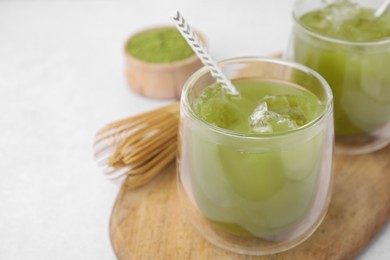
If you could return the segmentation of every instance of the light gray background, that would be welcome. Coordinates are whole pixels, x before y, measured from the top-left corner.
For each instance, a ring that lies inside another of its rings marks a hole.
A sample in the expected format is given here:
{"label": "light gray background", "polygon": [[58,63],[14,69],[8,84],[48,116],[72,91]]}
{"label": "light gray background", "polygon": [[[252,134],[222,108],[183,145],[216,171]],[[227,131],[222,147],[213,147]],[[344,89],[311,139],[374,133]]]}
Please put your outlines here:
{"label": "light gray background", "polygon": [[[72,1],[14,1],[0,0],[0,259],[116,259],[110,244],[108,229],[109,218],[119,187],[107,181],[95,163],[92,154],[92,145],[95,132],[106,123],[164,105],[169,101],[150,100],[136,95],[129,90],[124,79],[122,50],[124,42],[128,35],[146,26],[171,22],[167,17],[178,8],[191,24],[206,34],[212,55],[218,60],[238,56],[265,55],[286,49],[291,25],[290,13],[292,6],[292,0],[255,1],[251,0],[162,0],[94,1],[90,0]],[[390,225],[384,230],[361,255],[360,259],[390,259]]]}

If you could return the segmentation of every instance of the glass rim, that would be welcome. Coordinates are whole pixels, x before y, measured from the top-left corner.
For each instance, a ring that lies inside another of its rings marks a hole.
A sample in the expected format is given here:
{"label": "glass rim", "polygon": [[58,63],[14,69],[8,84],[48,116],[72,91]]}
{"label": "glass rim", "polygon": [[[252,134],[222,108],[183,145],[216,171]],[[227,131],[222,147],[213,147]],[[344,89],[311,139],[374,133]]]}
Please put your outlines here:
{"label": "glass rim", "polygon": [[296,12],[297,10],[298,3],[296,0],[293,10],[292,14],[293,20],[294,25],[298,25],[300,29],[304,31],[308,34],[312,36],[328,42],[353,46],[368,47],[380,45],[390,44],[390,36],[378,40],[372,41],[352,41],[341,39],[335,38],[315,31],[302,24],[297,16]]}
{"label": "glass rim", "polygon": [[267,62],[284,66],[292,67],[312,76],[319,81],[320,84],[325,91],[326,97],[325,107],[321,114],[306,124],[291,130],[273,133],[253,133],[241,132],[222,128],[212,124],[202,119],[195,115],[190,105],[188,97],[188,92],[197,80],[209,71],[206,67],[202,67],[192,74],[185,83],[182,91],[180,103],[180,110],[198,123],[214,132],[227,136],[238,138],[253,139],[267,139],[278,138],[292,135],[311,128],[319,124],[327,118],[331,114],[333,107],[333,94],[329,85],[325,79],[317,72],[301,64],[276,58],[266,57],[247,56],[245,57],[241,57],[226,59],[218,62],[218,65],[223,68],[224,66],[238,64],[241,62],[250,61]]}

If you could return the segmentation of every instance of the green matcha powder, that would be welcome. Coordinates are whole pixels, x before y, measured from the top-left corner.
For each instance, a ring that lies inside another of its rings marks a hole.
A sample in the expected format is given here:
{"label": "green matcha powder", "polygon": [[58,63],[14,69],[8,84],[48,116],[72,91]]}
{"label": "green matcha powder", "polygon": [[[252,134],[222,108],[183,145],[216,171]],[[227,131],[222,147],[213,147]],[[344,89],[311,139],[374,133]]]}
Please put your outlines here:
{"label": "green matcha powder", "polygon": [[173,28],[161,28],[140,33],[136,35],[131,39],[126,47],[129,54],[136,58],[147,62],[156,63],[168,63],[184,59],[189,57],[193,55],[194,53],[183,37],[181,36],[180,32]]}

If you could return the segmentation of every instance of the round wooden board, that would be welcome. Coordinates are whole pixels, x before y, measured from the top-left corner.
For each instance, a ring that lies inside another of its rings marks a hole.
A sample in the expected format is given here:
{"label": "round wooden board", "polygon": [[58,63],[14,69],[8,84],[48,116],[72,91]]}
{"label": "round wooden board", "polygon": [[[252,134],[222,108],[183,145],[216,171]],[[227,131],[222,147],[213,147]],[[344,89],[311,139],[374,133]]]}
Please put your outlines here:
{"label": "round wooden board", "polygon": [[336,156],[335,161],[333,194],[329,210],[323,222],[316,232],[306,241],[293,249],[276,255],[257,257],[240,255],[222,250],[214,246],[201,237],[190,224],[180,207],[177,191],[175,170],[173,166],[148,185],[136,190],[132,190],[123,185],[120,191],[111,216],[110,233],[113,247],[118,259],[256,259],[351,259],[358,254],[371,239],[384,225],[390,217],[390,146],[379,151],[368,155],[352,156]]}

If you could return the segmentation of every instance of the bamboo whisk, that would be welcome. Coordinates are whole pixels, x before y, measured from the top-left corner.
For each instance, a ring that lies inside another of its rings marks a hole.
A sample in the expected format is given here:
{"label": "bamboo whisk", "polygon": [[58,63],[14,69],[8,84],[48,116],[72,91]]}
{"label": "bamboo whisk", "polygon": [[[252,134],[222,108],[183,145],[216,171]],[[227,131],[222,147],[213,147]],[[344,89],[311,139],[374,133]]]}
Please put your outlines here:
{"label": "bamboo whisk", "polygon": [[132,187],[138,187],[144,185],[152,179],[176,158],[177,135],[179,116],[179,101],[171,104],[158,109],[112,123],[101,129],[96,135],[94,145],[95,158],[105,173],[111,179],[120,181],[125,179],[126,184]]}

